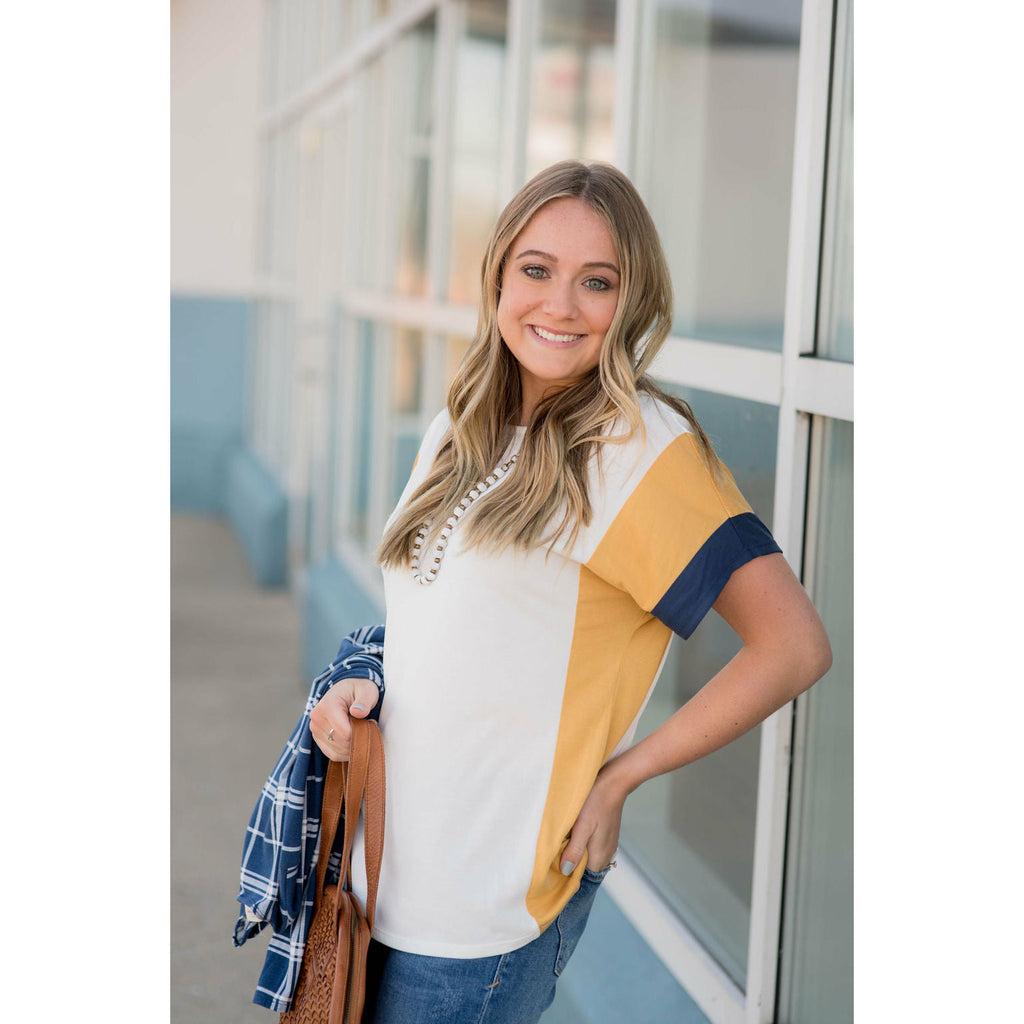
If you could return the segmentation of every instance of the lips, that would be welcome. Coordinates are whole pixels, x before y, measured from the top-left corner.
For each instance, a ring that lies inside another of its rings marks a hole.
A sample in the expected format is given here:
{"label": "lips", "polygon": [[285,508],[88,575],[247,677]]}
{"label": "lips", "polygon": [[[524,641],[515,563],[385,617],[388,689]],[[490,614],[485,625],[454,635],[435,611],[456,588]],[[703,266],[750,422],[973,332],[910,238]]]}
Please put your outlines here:
{"label": "lips", "polygon": [[549,344],[562,345],[571,345],[586,336],[582,334],[567,334],[550,331],[537,325],[530,324],[529,326],[532,333],[542,341]]}

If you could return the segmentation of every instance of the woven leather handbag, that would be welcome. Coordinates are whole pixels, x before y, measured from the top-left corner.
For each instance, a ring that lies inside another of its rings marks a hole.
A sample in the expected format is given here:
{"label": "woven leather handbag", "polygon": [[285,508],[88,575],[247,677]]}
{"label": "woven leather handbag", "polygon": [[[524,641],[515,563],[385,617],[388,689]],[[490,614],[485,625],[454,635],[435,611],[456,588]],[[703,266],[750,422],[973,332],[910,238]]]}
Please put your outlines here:
{"label": "woven leather handbag", "polygon": [[[291,1009],[280,1015],[280,1024],[360,1024],[365,999],[367,952],[373,925],[383,845],[385,805],[384,753],[379,729],[375,721],[352,719],[352,752],[349,762],[330,762],[324,789],[314,911]],[[365,824],[366,905],[363,909],[351,888],[351,855],[361,805]],[[342,817],[345,824],[339,885],[325,885],[327,865]]]}

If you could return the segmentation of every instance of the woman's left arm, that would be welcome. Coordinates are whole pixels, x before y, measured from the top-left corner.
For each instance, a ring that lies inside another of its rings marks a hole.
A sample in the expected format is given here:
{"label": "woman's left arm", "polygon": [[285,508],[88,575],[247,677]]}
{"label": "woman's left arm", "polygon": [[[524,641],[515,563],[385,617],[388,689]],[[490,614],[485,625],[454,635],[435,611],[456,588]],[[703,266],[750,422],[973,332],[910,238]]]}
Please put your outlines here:
{"label": "woman's left arm", "polygon": [[780,553],[755,558],[735,570],[713,606],[742,639],[742,649],[680,709],[644,739],[602,767],[574,825],[562,861],[562,873],[569,874],[586,849],[589,866],[597,870],[608,864],[617,849],[622,810],[626,797],[648,779],[691,763],[741,736],[811,686],[829,670],[832,661],[831,648],[823,626],[807,594]]}

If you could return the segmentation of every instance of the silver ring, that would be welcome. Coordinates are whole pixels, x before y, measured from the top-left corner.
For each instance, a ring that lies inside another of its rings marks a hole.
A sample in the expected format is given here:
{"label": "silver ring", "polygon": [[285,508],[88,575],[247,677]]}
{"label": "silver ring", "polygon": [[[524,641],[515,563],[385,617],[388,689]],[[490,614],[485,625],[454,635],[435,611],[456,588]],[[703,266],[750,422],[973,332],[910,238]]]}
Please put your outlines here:
{"label": "silver ring", "polygon": [[332,728],[329,732],[327,736],[327,740],[328,742],[332,742],[333,732],[334,732],[334,728]]}

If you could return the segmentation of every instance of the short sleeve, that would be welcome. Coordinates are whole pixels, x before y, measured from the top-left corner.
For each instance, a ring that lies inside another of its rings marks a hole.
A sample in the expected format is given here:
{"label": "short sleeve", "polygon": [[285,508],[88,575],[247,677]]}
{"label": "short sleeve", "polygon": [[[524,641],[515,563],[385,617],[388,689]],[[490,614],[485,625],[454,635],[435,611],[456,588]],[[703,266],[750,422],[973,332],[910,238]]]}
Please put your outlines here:
{"label": "short sleeve", "polygon": [[715,478],[706,465],[692,433],[681,433],[668,443],[632,487],[586,563],[586,567],[614,586],[629,593],[643,610],[650,612],[682,637],[688,638],[717,599],[733,572],[751,559],[782,550],[742,496],[728,470],[723,465]]}
{"label": "short sleeve", "polygon": [[427,475],[431,464],[444,436],[451,424],[448,412],[446,408],[440,411],[431,422],[422,440],[415,459],[411,476],[423,478]]}

